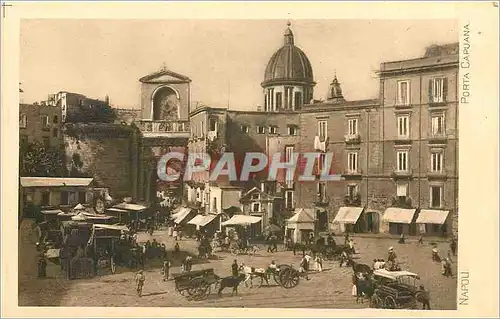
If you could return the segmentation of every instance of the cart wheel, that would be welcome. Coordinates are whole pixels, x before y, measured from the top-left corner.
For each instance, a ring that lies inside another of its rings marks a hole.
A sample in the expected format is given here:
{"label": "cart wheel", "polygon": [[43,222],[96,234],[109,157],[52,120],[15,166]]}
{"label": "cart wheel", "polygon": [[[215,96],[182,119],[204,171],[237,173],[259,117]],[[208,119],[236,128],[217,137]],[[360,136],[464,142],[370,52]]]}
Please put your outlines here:
{"label": "cart wheel", "polygon": [[110,262],[111,270],[112,274],[115,274],[116,270],[116,265],[115,261],[113,257],[110,258]]}
{"label": "cart wheel", "polygon": [[196,289],[195,295],[193,296],[193,300],[200,301],[200,300],[204,300],[207,298],[211,291],[210,285],[206,282],[203,279],[199,284]]}
{"label": "cart wheel", "polygon": [[281,283],[279,275],[280,275],[280,274],[279,270],[278,272],[274,272],[273,274],[273,278],[277,285],[281,286]]}
{"label": "cart wheel", "polygon": [[393,297],[389,296],[387,296],[384,301],[384,308],[389,309],[395,309],[396,307],[396,303]]}
{"label": "cart wheel", "polygon": [[383,305],[382,299],[377,295],[375,293],[372,297],[372,307],[375,308],[381,308]]}
{"label": "cart wheel", "polygon": [[297,286],[300,280],[298,272],[296,270],[289,268],[285,268],[282,272],[279,277],[281,283],[284,288],[288,289],[293,288]]}

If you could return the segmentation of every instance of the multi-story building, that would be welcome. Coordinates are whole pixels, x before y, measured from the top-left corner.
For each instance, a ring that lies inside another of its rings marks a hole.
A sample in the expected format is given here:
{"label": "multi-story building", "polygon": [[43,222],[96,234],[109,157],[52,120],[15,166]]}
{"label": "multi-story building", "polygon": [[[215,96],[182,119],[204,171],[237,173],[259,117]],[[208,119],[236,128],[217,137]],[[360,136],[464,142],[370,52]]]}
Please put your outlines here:
{"label": "multi-story building", "polygon": [[51,106],[44,103],[40,104],[36,103],[37,104],[19,104],[19,125],[20,143],[27,142],[33,143],[37,141],[42,143],[46,146],[61,147],[63,141],[61,131],[61,109],[57,107]]}
{"label": "multi-story building", "polygon": [[53,106],[58,106],[61,110],[61,122],[64,123],[68,122],[72,123],[85,122],[111,122],[115,119],[111,110],[108,96],[105,97],[105,100],[93,99],[89,98],[82,94],[63,91],[61,91],[55,94],[50,94],[48,98],[47,104]]}

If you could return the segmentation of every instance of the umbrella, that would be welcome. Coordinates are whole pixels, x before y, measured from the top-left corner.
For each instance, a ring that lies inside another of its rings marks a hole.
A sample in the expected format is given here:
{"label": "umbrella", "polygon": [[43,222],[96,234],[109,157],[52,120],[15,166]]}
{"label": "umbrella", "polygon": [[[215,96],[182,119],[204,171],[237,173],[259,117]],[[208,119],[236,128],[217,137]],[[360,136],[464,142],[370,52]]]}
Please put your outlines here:
{"label": "umbrella", "polygon": [[80,203],[78,204],[74,207],[74,210],[83,210],[86,208]]}
{"label": "umbrella", "polygon": [[282,230],[282,228],[274,224],[271,224],[269,225],[264,229],[268,232],[281,232]]}

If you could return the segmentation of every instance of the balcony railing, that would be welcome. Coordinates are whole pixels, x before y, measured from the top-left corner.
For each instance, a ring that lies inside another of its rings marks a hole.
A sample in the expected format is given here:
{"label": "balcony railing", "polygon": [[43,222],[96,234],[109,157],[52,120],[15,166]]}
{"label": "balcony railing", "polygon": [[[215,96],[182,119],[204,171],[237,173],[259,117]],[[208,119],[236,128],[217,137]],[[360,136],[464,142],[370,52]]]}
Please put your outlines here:
{"label": "balcony railing", "polygon": [[156,121],[146,120],[140,120],[135,123],[143,133],[189,133],[190,131],[189,121],[185,120],[169,121],[162,121],[154,120]]}
{"label": "balcony railing", "polygon": [[442,133],[440,134],[431,134],[429,137],[429,143],[434,144],[440,144],[445,143],[447,142],[447,138],[446,134]]}
{"label": "balcony railing", "polygon": [[361,196],[358,194],[357,194],[353,196],[346,195],[344,198],[344,204],[347,206],[360,206],[361,204]]}
{"label": "balcony railing", "polygon": [[314,203],[315,205],[316,206],[321,207],[325,207],[329,205],[329,198],[325,196],[317,196],[317,198]]}
{"label": "balcony railing", "polygon": [[361,168],[358,168],[354,170],[349,169],[345,169],[343,173],[341,174],[345,177],[352,177],[361,176],[363,172]]}
{"label": "balcony railing", "polygon": [[413,175],[413,171],[412,169],[402,170],[394,169],[393,174],[392,172],[392,177],[395,178],[409,178]]}
{"label": "balcony railing", "polygon": [[360,142],[360,135],[358,134],[354,134],[350,135],[345,135],[344,138],[346,144],[359,144]]}

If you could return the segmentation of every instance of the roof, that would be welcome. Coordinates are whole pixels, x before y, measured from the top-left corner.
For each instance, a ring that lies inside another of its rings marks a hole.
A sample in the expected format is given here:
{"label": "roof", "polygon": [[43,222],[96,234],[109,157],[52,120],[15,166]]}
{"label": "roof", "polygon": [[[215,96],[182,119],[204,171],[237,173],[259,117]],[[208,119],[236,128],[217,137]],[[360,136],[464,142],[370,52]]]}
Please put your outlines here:
{"label": "roof", "polygon": [[406,271],[389,271],[385,269],[378,269],[380,270],[375,270],[373,274],[381,277],[388,278],[394,280],[398,279],[397,278],[406,276],[407,277],[411,277],[419,279],[419,278],[418,274]]}
{"label": "roof", "polygon": [[383,216],[383,220],[388,222],[395,223],[411,224],[413,218],[416,211],[416,209],[406,209],[394,207],[391,207],[386,209]]}
{"label": "roof", "polygon": [[449,213],[449,211],[441,210],[421,210],[418,215],[416,222],[416,223],[421,224],[427,224],[425,223],[434,224],[438,224],[440,225],[444,224],[446,220]]}
{"label": "roof", "polygon": [[262,219],[261,217],[246,215],[233,215],[230,219],[220,224],[223,226],[240,225],[248,225],[257,223],[261,221]]}
{"label": "roof", "polygon": [[198,215],[196,216],[188,222],[188,224],[197,225],[202,227],[205,226],[214,220],[217,216],[218,215]]}
{"label": "roof", "polygon": [[175,214],[170,217],[173,217],[174,219],[174,223],[179,224],[183,222],[190,213],[192,210],[191,208],[185,207]]}
{"label": "roof", "polygon": [[315,218],[314,217],[314,209],[296,208],[294,216],[287,220],[287,223],[310,223],[314,222]]}
{"label": "roof", "polygon": [[314,84],[313,71],[311,64],[307,56],[301,49],[294,45],[294,37],[290,28],[287,28],[284,35],[284,46],[274,53],[270,59],[267,65],[264,76],[263,86],[269,85],[281,82],[297,82]]}
{"label": "roof", "polygon": [[44,214],[48,215],[55,214],[55,215],[64,214],[64,212],[63,211],[58,209],[53,209],[55,210],[42,210],[41,213]]}
{"label": "roof", "polygon": [[94,178],[77,178],[55,177],[20,177],[20,185],[23,187],[85,187],[89,186],[92,182]]}
{"label": "roof", "polygon": [[268,194],[264,192],[259,188],[258,187],[254,187],[245,193],[241,196],[240,201],[244,199],[246,197],[256,192],[262,195],[267,198],[272,199],[277,198],[281,198],[279,197],[273,196]]}
{"label": "roof", "polygon": [[333,221],[333,223],[354,224],[357,222],[360,216],[364,209],[363,207],[340,207],[340,208]]}
{"label": "roof", "polygon": [[126,203],[121,203],[116,205],[115,205],[111,208],[116,208],[125,210],[134,211],[142,211],[147,209],[148,207],[143,205]]}
{"label": "roof", "polygon": [[97,229],[101,229],[116,230],[125,231],[129,231],[128,227],[126,226],[120,225],[116,225],[98,224],[94,224],[93,227]]}
{"label": "roof", "polygon": [[180,82],[191,82],[191,79],[188,77],[172,71],[166,69],[162,69],[162,70],[155,72],[149,74],[139,79],[140,82],[145,83],[152,83],[150,82],[157,83]]}

